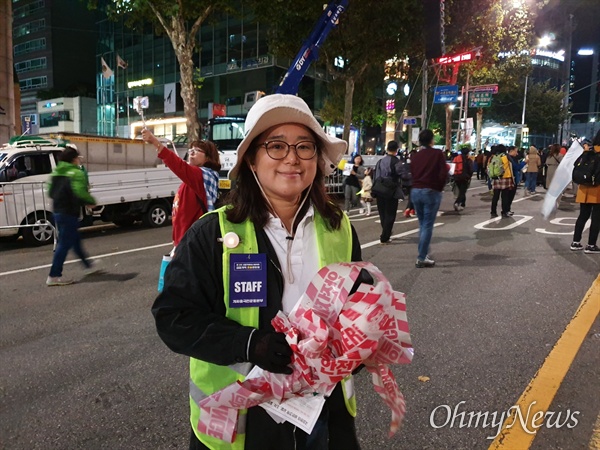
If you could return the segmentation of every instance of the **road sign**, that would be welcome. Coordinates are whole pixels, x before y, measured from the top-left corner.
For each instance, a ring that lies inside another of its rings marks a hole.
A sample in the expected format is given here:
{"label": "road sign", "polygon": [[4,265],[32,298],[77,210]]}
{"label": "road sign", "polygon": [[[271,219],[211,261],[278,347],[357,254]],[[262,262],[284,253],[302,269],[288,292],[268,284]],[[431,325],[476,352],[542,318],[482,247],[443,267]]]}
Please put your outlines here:
{"label": "road sign", "polygon": [[469,96],[469,107],[474,108],[487,107],[491,107],[492,97],[492,92],[480,91],[475,92],[471,92]]}
{"label": "road sign", "polygon": [[468,90],[475,92],[490,92],[493,94],[497,94],[498,92],[498,85],[496,84],[490,84],[486,85],[473,86]]}
{"label": "road sign", "polygon": [[436,86],[434,94],[434,103],[451,103],[456,101],[458,96],[458,85],[449,85],[447,86]]}
{"label": "road sign", "polygon": [[417,118],[415,117],[406,117],[404,118],[403,119],[403,125],[416,125],[417,123]]}

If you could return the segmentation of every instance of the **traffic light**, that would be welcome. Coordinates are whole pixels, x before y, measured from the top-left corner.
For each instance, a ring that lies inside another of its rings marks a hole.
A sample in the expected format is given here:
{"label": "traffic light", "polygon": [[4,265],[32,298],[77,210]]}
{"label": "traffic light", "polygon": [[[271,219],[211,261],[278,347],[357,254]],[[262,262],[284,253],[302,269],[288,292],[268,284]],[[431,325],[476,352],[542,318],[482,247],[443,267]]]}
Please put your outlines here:
{"label": "traffic light", "polygon": [[438,58],[445,54],[444,32],[445,8],[444,0],[423,0],[425,31],[426,41],[425,54],[427,59],[431,59]]}

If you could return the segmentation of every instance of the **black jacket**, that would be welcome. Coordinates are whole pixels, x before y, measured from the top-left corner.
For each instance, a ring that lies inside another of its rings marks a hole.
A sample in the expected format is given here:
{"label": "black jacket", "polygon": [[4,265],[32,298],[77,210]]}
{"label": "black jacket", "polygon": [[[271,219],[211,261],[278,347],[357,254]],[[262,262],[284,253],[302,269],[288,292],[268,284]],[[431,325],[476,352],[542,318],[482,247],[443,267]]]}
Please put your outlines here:
{"label": "black jacket", "polygon": [[[208,214],[199,219],[186,233],[177,247],[176,254],[166,271],[164,288],[155,301],[152,310],[159,335],[169,348],[175,352],[219,365],[229,365],[246,360],[247,343],[252,329],[225,317],[226,309],[224,303],[222,257],[222,244],[217,241],[221,236],[217,214]],[[293,449],[306,439],[306,434],[288,423],[277,425],[261,407],[249,408],[246,436],[245,450],[282,450]],[[267,254],[268,263],[267,274],[267,306],[259,310],[259,328],[272,330],[271,320],[282,308],[283,280],[279,261],[264,229],[256,229],[258,252]],[[345,449],[358,449],[352,417],[347,413],[339,383],[325,405],[320,417],[329,421],[329,439]],[[361,248],[355,231],[352,227],[352,261],[361,261]],[[196,440],[192,433],[192,441]]]}
{"label": "black jacket", "polygon": [[[159,335],[169,348],[175,352],[219,365],[228,365],[246,360],[247,343],[252,327],[247,327],[225,317],[224,295],[222,277],[222,244],[216,241],[221,237],[217,214],[209,214],[193,224],[177,247],[176,255],[165,272],[165,286],[162,293],[156,298],[152,310]],[[267,276],[267,307],[260,308],[259,325],[261,329],[272,329],[271,320],[282,307],[283,281],[279,261],[264,229],[257,229],[257,240],[259,252],[267,254],[268,263]],[[361,250],[355,230],[352,227],[352,261],[361,261]]]}

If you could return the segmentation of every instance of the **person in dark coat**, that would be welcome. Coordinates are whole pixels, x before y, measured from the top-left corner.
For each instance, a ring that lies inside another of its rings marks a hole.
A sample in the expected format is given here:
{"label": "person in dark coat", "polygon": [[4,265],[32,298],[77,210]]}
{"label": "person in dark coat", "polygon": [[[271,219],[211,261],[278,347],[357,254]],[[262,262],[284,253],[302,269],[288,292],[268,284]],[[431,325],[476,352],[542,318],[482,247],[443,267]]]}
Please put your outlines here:
{"label": "person in dark coat", "polygon": [[[398,142],[392,140],[388,142],[386,150],[387,154],[377,163],[375,170],[373,179],[375,185],[378,178],[388,178],[398,185],[400,184],[401,162],[396,156],[399,148]],[[392,196],[384,196],[372,193],[374,197],[377,195],[377,206],[382,228],[380,239],[380,244],[387,244],[391,242],[391,234],[396,217],[399,199]]]}

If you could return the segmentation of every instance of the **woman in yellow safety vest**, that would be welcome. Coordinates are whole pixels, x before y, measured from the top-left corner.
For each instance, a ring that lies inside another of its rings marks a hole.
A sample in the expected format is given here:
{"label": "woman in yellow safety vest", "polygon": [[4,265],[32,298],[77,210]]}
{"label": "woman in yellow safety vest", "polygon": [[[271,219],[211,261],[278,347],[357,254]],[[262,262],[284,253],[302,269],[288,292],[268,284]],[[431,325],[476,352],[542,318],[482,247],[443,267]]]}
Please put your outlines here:
{"label": "woman in yellow safety vest", "polygon": [[277,424],[260,405],[240,412],[234,442],[229,443],[197,430],[201,412],[198,404],[202,399],[244,377],[254,365],[274,373],[291,373],[291,350],[283,334],[273,331],[271,321],[278,311],[290,312],[320,268],[331,263],[361,260],[360,244],[347,216],[325,193],[324,177],[334,170],[348,146],[345,141],[326,135],[305,102],[297,96],[276,94],[263,97],[250,110],[245,123],[246,136],[239,146],[237,164],[231,172],[237,183],[225,206],[204,216],[189,229],[179,244],[177,253],[166,271],[164,288],[152,307],[159,335],[171,350],[190,357],[191,449],[277,450],[338,448],[359,449],[354,426],[356,406],[351,377],[338,385],[325,402],[313,431],[308,434],[287,422]]}

